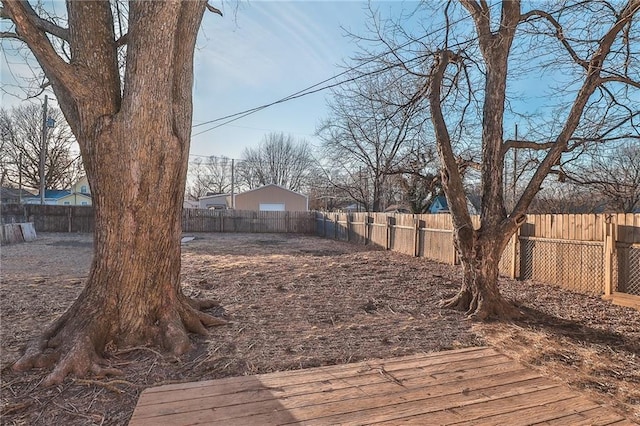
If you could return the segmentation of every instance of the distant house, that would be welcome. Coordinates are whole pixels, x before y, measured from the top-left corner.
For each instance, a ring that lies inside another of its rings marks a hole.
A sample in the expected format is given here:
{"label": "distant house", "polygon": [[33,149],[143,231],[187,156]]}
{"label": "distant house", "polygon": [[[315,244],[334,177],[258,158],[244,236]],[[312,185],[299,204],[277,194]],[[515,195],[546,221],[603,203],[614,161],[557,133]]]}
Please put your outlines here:
{"label": "distant house", "polygon": [[308,198],[307,196],[274,184],[269,184],[258,188],[240,193],[235,196],[235,208],[239,210],[270,211],[308,211]]}
{"label": "distant house", "polygon": [[432,214],[443,213],[449,213],[449,210],[447,201],[445,196],[444,195],[440,195],[435,198],[431,204],[428,210],[428,212]]}
{"label": "distant house", "polygon": [[410,214],[412,213],[411,209],[409,206],[402,204],[393,204],[388,207],[383,211],[386,213],[393,213]]}
{"label": "distant house", "polygon": [[74,192],[59,198],[57,202],[58,205],[64,205],[85,206],[92,206],[92,198],[90,194]]}
{"label": "distant house", "polygon": [[[446,196],[440,195],[435,198],[429,207],[428,212],[432,214],[446,213],[450,213]],[[468,198],[467,200],[467,207],[471,215],[478,214],[478,210]]]}
{"label": "distant house", "polygon": [[[92,199],[91,192],[87,177],[83,176],[72,185],[70,189],[60,190],[49,189],[45,190],[45,204],[50,205],[92,206]],[[33,195],[23,202],[29,204],[40,204],[40,194],[36,195]]]}
{"label": "distant house", "polygon": [[70,190],[71,193],[76,193],[86,195],[91,195],[91,192],[87,177],[83,175],[77,182],[73,184]]}
{"label": "distant house", "polygon": [[222,193],[220,194],[214,194],[203,196],[198,199],[198,207],[202,209],[228,209],[232,207],[231,202],[231,195],[227,193]]}
{"label": "distant house", "polygon": [[[69,196],[72,193],[68,190],[46,189],[44,195],[44,204],[49,205],[59,205],[58,201],[62,198]],[[36,194],[23,200],[24,204],[40,204],[41,202],[40,194]]]}
{"label": "distant house", "polygon": [[18,204],[23,203],[26,198],[33,197],[33,194],[25,190],[21,189],[5,187],[0,187],[0,203],[5,204]]}
{"label": "distant house", "polygon": [[183,208],[186,209],[195,209],[200,208],[199,203],[199,201],[195,200],[191,200],[185,199],[183,202]]}
{"label": "distant house", "polygon": [[349,204],[337,209],[339,211],[350,213],[359,212],[365,212],[366,210],[365,206],[361,203],[353,203]]}

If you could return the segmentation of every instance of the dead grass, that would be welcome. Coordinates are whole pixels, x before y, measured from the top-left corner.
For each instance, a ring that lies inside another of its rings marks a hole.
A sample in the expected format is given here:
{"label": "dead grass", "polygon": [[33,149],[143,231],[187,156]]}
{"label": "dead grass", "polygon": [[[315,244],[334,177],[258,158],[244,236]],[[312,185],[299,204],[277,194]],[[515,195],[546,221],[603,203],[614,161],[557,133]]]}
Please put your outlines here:
{"label": "dead grass", "polygon": [[69,379],[53,389],[38,387],[46,372],[12,373],[9,367],[27,340],[66,309],[80,291],[89,266],[92,240],[89,235],[45,234],[33,243],[2,247],[2,284],[0,288],[1,330],[1,424],[124,425],[130,417],[141,390],[159,384],[271,372],[480,345],[488,343],[524,363],[608,402],[640,421],[640,313],[591,298],[532,283],[502,280],[501,290],[532,315],[523,322],[471,324],[460,313],[437,308],[437,303],[456,292],[460,278],[458,268],[388,252],[310,237],[263,234],[200,234],[183,248],[183,282],[186,294],[219,299],[231,324],[213,329],[207,338],[195,338],[194,350],[181,358],[167,357],[153,349],[140,347],[108,354],[110,365],[125,370],[125,377],[101,379]]}

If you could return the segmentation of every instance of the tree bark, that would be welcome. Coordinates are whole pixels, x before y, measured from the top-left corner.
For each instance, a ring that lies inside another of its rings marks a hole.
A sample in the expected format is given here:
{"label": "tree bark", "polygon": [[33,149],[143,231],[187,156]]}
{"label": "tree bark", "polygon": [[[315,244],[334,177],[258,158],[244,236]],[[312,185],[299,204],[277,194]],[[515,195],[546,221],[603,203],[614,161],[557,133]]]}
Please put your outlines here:
{"label": "tree bark", "polygon": [[72,2],[68,4],[72,59],[69,65],[55,59],[49,41],[31,24],[20,3],[9,0],[6,5],[16,26],[49,77],[60,106],[71,124],[80,146],[92,192],[95,215],[94,255],[86,287],[72,306],[39,337],[29,344],[22,358],[13,365],[16,370],[56,365],[44,384],[60,383],[67,375],[110,374],[118,372],[101,366],[106,346],[158,345],[175,354],[182,354],[190,348],[189,332],[206,333],[206,327],[226,322],[200,311],[216,303],[189,299],[182,293],[180,285],[181,239],[181,216],[187,167],[192,114],[193,55],[197,33],[205,7],[204,1],[170,1],[134,2],[130,4],[128,41],[124,86],[121,92],[114,33],[108,2]]}
{"label": "tree bark", "polygon": [[490,318],[507,318],[519,315],[518,310],[502,297],[497,286],[499,260],[506,243],[522,221],[522,215],[514,218],[507,217],[503,200],[503,174],[504,159],[502,129],[504,113],[505,95],[509,53],[519,18],[520,2],[515,0],[502,1],[501,23],[498,30],[492,32],[489,7],[486,3],[473,0],[461,0],[462,4],[472,16],[478,36],[478,41],[486,69],[482,127],[482,160],[481,169],[482,187],[481,228],[475,230],[468,209],[463,180],[453,150],[447,124],[442,109],[442,88],[447,68],[452,64],[460,65],[463,59],[450,50],[441,50],[437,55],[432,68],[429,83],[429,101],[442,169],[442,183],[452,216],[456,246],[463,266],[463,283],[457,295],[443,302],[443,306],[465,310],[469,317],[484,320]]}
{"label": "tree bark", "polygon": [[504,319],[509,318],[516,318],[522,316],[521,312],[501,295],[498,286],[499,267],[500,258],[509,238],[502,233],[479,233],[475,230],[471,236],[460,237],[456,231],[456,243],[463,271],[463,281],[459,292],[453,297],[442,302],[441,306],[464,311],[470,319],[484,320],[492,318]]}

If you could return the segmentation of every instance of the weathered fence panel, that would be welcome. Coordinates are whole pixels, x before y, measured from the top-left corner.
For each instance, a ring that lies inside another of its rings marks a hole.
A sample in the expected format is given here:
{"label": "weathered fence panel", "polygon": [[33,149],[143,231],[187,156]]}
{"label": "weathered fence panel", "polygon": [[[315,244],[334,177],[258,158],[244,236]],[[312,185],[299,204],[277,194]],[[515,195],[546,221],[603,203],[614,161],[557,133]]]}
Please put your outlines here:
{"label": "weathered fence panel", "polygon": [[[184,232],[244,232],[267,233],[293,233],[314,234],[314,212],[266,212],[227,210],[184,209],[182,216],[182,226]],[[84,206],[26,205],[8,204],[2,204],[2,223],[7,224],[25,222],[33,222],[36,230],[40,232],[92,232],[94,228],[93,208]]]}
{"label": "weathered fence panel", "polygon": [[[529,279],[551,284],[586,294],[609,295],[620,293],[640,296],[640,214],[595,215],[575,214],[559,215],[529,215],[526,222],[510,240],[502,255],[499,266],[500,274],[514,278]],[[454,264],[458,262],[453,242],[453,228],[451,216],[446,214],[424,215],[361,213],[351,215],[331,213],[318,213],[316,217],[317,229],[327,229],[327,223],[337,223],[335,232],[316,233],[328,238],[374,245],[409,255],[423,257],[445,263]],[[479,226],[479,217],[472,217],[475,228]]]}
{"label": "weathered fence panel", "polygon": [[1,209],[2,213],[2,223],[6,224],[24,222],[32,222],[37,231],[50,232],[92,232],[94,225],[93,208],[85,206],[69,206],[20,204],[3,204]]}
{"label": "weathered fence panel", "polygon": [[561,240],[534,237],[524,237],[520,239],[521,249],[521,263],[524,267],[520,272],[521,278],[534,280],[552,284],[586,294],[604,294],[604,243],[595,241]]}
{"label": "weathered fence panel", "polygon": [[431,215],[426,214],[422,215],[418,215],[419,219],[425,225],[419,229],[422,231],[420,245],[422,247],[421,256],[440,262],[452,264],[456,263],[456,256],[453,237],[453,226],[451,216],[443,214]]}
{"label": "weathered fence panel", "polygon": [[617,292],[636,296],[640,296],[640,214],[617,214],[610,221],[616,225],[614,232],[614,236],[615,246],[613,247],[612,278],[612,293]]}
{"label": "weathered fence panel", "polygon": [[0,225],[1,237],[1,244],[7,244],[32,241],[36,239],[36,232],[33,223],[27,222],[25,223],[17,223]]}
{"label": "weathered fence panel", "polygon": [[232,232],[255,233],[294,233],[311,234],[319,232],[315,219],[315,212],[280,212],[225,210],[183,209],[182,226],[183,232]]}
{"label": "weathered fence panel", "polygon": [[369,216],[369,227],[370,231],[369,236],[370,243],[379,247],[386,249],[388,249],[390,245],[390,235],[389,228],[388,215],[377,213]]}

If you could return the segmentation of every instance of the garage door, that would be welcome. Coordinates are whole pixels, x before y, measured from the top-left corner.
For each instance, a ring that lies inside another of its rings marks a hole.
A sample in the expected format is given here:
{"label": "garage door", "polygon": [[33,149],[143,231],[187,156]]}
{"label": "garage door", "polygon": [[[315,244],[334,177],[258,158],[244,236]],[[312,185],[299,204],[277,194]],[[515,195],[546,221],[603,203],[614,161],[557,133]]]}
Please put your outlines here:
{"label": "garage door", "polygon": [[260,211],[285,211],[285,204],[283,203],[260,203],[259,208]]}

